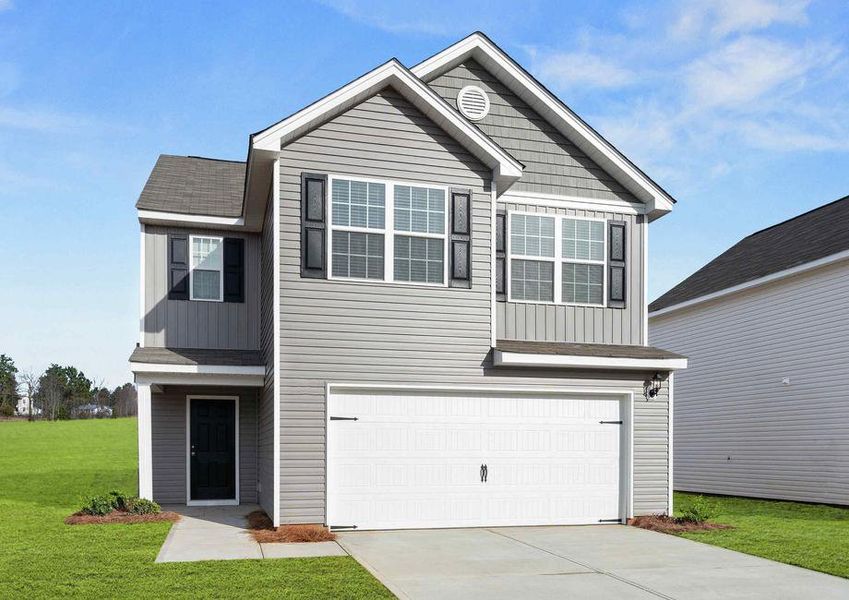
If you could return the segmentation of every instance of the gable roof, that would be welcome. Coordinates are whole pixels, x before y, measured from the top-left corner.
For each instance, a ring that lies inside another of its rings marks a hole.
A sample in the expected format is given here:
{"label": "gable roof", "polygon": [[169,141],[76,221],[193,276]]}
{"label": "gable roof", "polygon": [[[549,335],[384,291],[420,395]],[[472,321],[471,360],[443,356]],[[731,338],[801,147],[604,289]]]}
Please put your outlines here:
{"label": "gable roof", "polygon": [[387,62],[283,120],[251,136],[251,148],[256,150],[277,151],[284,145],[302,135],[319,124],[331,119],[367,99],[387,86],[391,86],[427,116],[464,146],[484,164],[493,169],[499,186],[506,187],[521,177],[523,165],[490,138],[448,105],[446,101],[397,60],[393,58]]}
{"label": "gable roof", "polygon": [[653,313],[702,299],[724,291],[732,292],[738,286],[783,273],[789,270],[849,251],[849,195],[833,202],[752,234],[740,241],[650,304],[648,312]]}
{"label": "gable roof", "polygon": [[220,217],[237,217],[241,214],[245,174],[245,162],[231,161],[189,156],[160,155],[136,203],[136,208],[141,211],[145,210],[192,215],[202,215]]}
{"label": "gable roof", "polygon": [[476,32],[412,68],[413,74],[425,81],[433,79],[469,58],[477,61],[605,170],[648,207],[649,220],[653,220],[670,211],[675,201],[672,197],[545,87],[485,35],[480,32]]}

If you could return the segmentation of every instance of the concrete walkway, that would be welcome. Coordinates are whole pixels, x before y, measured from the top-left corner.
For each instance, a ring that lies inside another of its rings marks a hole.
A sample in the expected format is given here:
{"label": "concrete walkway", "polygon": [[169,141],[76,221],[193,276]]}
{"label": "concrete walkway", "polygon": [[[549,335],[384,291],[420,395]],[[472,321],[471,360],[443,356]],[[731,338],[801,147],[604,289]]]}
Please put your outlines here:
{"label": "concrete walkway", "polygon": [[417,600],[532,599],[563,598],[641,600],[655,599],[730,600],[758,599],[779,600],[846,600],[849,596],[849,581],[803,569],[667,535],[631,527],[617,526],[501,528],[368,532],[352,532],[339,535],[340,544],[400,598]]}
{"label": "concrete walkway", "polygon": [[255,541],[247,529],[246,515],[259,508],[256,504],[224,507],[203,507],[167,506],[162,508],[179,513],[182,519],[173,525],[157,557],[156,562],[185,562],[211,560],[318,557],[323,556],[343,556],[347,553],[335,542],[328,542],[295,544],[285,543],[260,544]]}

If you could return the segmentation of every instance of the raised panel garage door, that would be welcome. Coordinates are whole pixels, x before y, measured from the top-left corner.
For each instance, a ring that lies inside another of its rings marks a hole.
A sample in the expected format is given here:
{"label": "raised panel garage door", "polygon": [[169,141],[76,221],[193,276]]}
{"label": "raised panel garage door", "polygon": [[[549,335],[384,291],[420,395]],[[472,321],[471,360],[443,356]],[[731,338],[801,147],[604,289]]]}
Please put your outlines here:
{"label": "raised panel garage door", "polygon": [[624,516],[621,477],[621,449],[624,445],[622,401],[611,397],[476,393],[399,393],[361,391],[331,394],[328,400],[328,525],[374,529],[573,524],[590,524],[620,519]]}

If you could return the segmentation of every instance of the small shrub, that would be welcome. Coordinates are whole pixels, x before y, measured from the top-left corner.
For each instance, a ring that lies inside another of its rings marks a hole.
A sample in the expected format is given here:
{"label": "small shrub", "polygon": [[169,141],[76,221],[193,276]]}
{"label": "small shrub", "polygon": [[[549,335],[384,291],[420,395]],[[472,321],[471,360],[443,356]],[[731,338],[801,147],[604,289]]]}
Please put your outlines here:
{"label": "small shrub", "polygon": [[10,417],[14,416],[15,412],[15,408],[9,404],[4,403],[0,405],[0,416],[6,417]]}
{"label": "small shrub", "polygon": [[692,502],[688,507],[683,510],[680,520],[684,522],[695,523],[703,523],[715,518],[718,514],[717,505],[703,496],[699,495]]}
{"label": "small shrub", "polygon": [[132,514],[139,515],[145,515],[158,514],[162,511],[160,505],[150,500],[136,497],[126,499],[124,510]]}
{"label": "small shrub", "polygon": [[96,495],[87,498],[80,512],[84,514],[100,516],[107,515],[115,508],[114,503],[114,499],[109,495]]}

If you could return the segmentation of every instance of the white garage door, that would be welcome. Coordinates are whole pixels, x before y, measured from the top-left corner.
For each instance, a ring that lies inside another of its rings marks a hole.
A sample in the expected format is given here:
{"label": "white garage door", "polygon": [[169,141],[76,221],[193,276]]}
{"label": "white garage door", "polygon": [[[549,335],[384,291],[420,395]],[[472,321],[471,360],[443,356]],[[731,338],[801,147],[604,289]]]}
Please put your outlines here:
{"label": "white garage door", "polygon": [[328,525],[372,529],[568,524],[587,524],[620,519],[623,514],[620,478],[621,451],[623,430],[620,399],[527,395],[416,393],[363,392],[332,394],[328,400]]}

